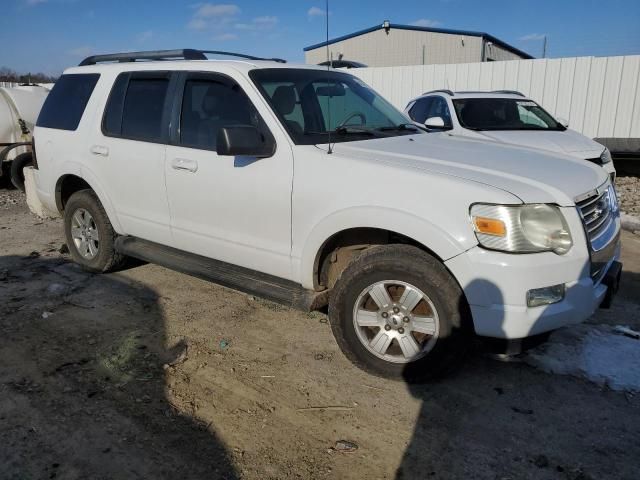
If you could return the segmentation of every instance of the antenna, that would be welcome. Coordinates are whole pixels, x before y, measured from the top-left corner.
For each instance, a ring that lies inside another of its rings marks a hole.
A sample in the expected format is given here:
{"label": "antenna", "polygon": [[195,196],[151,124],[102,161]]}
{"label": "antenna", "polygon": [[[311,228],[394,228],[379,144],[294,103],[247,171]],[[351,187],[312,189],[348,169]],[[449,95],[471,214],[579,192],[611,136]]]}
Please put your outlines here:
{"label": "antenna", "polygon": [[[329,39],[329,0],[325,0],[325,11],[326,33],[326,42],[327,64],[327,72],[329,72],[332,65],[332,58],[330,58]],[[328,141],[328,154],[332,154],[331,139],[331,92],[329,87],[329,94],[327,97],[328,106],[327,104],[328,119],[327,123]],[[330,78],[328,74],[327,82],[327,86],[330,87]]]}

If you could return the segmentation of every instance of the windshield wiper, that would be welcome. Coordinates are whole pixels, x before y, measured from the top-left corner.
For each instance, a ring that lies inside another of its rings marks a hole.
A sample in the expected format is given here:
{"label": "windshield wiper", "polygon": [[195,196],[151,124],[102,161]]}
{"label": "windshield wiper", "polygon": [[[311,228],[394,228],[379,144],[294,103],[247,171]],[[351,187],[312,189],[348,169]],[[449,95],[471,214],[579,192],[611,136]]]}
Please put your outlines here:
{"label": "windshield wiper", "polygon": [[314,134],[323,135],[336,134],[341,135],[348,134],[377,136],[377,132],[371,129],[358,127],[348,126],[340,126],[333,130],[329,131],[304,131],[305,134]]}
{"label": "windshield wiper", "polygon": [[403,124],[381,127],[380,127],[375,130],[382,131],[416,131],[416,132],[420,130],[417,126],[411,123],[403,123]]}

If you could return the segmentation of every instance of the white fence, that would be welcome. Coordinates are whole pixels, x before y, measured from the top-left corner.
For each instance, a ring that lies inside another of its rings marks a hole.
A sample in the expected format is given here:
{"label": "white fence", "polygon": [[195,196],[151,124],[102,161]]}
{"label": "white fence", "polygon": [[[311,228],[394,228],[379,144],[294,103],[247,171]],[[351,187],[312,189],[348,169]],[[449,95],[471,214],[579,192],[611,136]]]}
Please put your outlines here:
{"label": "white fence", "polygon": [[640,138],[640,55],[632,56],[563,58],[462,64],[364,68],[350,70],[401,109],[414,97],[432,89],[473,90],[484,91],[506,89],[519,91],[542,104],[553,115],[567,119],[571,128],[593,138]]}

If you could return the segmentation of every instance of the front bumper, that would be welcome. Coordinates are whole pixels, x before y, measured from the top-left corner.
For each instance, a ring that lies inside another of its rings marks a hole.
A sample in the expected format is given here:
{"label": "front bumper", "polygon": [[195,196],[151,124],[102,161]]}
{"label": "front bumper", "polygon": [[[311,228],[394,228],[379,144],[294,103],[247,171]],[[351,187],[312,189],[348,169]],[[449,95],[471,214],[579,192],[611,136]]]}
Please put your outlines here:
{"label": "front bumper", "polygon": [[[581,238],[578,232],[583,232],[578,215],[565,214],[574,235],[574,247],[565,255],[560,256],[550,252],[518,255],[492,251],[477,246],[445,262],[462,287],[470,307],[476,334],[496,338],[511,339],[528,337],[550,331],[566,325],[580,323],[592,315],[614,289],[606,273],[595,280],[591,279],[591,262],[584,233]],[[557,303],[536,307],[526,307],[526,292],[533,289],[546,287],[562,283],[567,287],[564,299]],[[616,238],[610,259],[605,270],[611,269],[620,258],[620,240]]]}

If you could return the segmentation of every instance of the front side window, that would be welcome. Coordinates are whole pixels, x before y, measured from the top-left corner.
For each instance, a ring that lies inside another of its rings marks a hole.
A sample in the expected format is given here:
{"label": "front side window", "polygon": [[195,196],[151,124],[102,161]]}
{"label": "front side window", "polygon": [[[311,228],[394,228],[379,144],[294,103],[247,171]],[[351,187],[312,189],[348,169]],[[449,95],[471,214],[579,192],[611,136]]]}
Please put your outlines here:
{"label": "front side window", "polygon": [[346,73],[316,69],[283,69],[259,69],[251,72],[250,76],[270,105],[296,144],[307,144],[327,143],[330,134],[332,143],[409,134],[421,133],[416,127],[408,123],[406,117],[360,80]]}
{"label": "front side window", "polygon": [[441,97],[434,97],[428,112],[427,118],[441,117],[444,122],[445,128],[452,128],[452,123],[449,108],[445,99]]}
{"label": "front side window", "polygon": [[431,104],[433,103],[434,97],[427,97],[425,98],[418,99],[412,107],[409,112],[410,116],[414,121],[424,124],[429,115]]}
{"label": "front side window", "polygon": [[39,127],[51,128],[71,131],[76,130],[78,126],[90,97],[100,76],[99,74],[65,74],[60,77],[47,97],[40,112],[36,125]]}
{"label": "front side window", "polygon": [[167,74],[160,73],[156,75],[146,72],[140,76],[126,73],[122,74],[117,78],[106,106],[103,121],[103,131],[106,135],[130,139],[154,142],[161,142],[163,135],[163,115],[169,82],[169,78]]}
{"label": "front side window", "polygon": [[180,120],[180,145],[188,147],[215,150],[218,131],[223,127],[237,125],[252,125],[262,130],[263,125],[258,113],[247,96],[238,85],[226,79],[217,80],[196,78],[186,80],[184,89]]}
{"label": "front side window", "polygon": [[466,128],[476,130],[546,130],[562,131],[567,130],[539,105],[531,100],[503,98],[467,98],[453,100],[455,111],[461,125]]}

